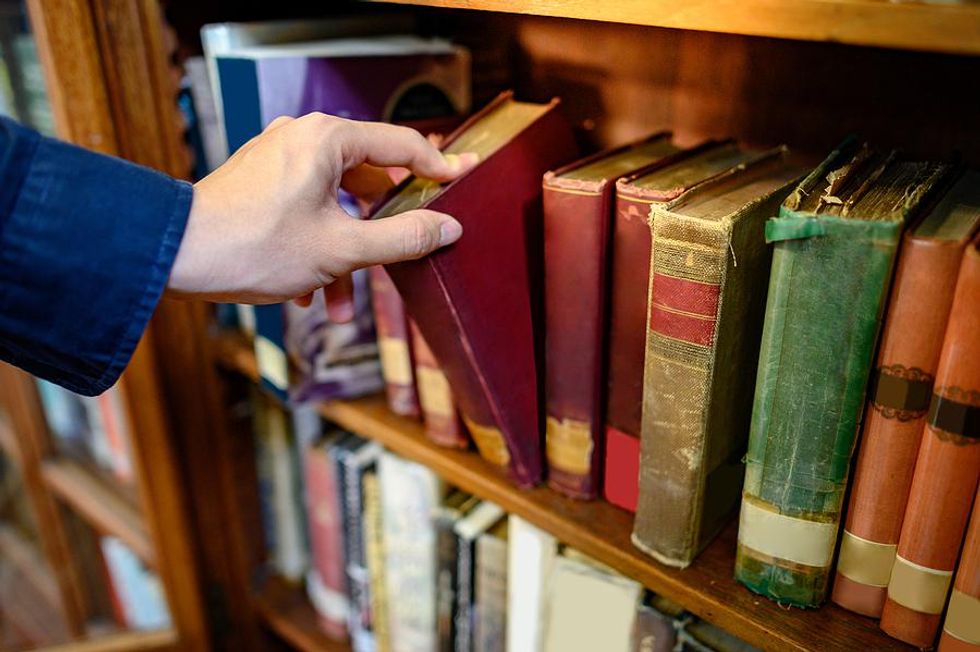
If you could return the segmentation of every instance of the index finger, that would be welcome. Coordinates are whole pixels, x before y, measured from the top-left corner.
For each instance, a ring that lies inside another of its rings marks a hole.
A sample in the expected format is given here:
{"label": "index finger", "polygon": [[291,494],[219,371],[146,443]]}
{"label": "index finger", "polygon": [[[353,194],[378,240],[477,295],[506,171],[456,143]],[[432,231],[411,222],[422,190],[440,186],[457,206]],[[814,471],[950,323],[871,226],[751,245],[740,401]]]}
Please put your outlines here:
{"label": "index finger", "polygon": [[417,176],[440,181],[448,181],[455,178],[475,165],[478,160],[478,155],[471,153],[445,155],[415,129],[383,123],[348,121],[347,128],[342,130],[341,145],[344,158],[344,169],[348,170],[364,163],[380,167],[398,166],[408,168]]}

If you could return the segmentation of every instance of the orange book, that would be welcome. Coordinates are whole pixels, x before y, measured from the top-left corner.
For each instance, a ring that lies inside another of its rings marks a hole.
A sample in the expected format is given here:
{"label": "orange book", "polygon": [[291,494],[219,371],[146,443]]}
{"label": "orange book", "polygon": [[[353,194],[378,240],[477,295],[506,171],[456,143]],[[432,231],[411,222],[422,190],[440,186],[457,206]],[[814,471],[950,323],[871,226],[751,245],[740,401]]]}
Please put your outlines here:
{"label": "orange book", "polygon": [[939,644],[939,652],[980,652],[980,490],[974,501],[974,507],[948,607]]}
{"label": "orange book", "polygon": [[419,400],[425,427],[426,436],[435,443],[444,446],[458,448],[468,448],[469,440],[461,421],[449,382],[439,365],[438,361],[414,322],[409,320],[415,363],[415,370]]}
{"label": "orange book", "polygon": [[935,641],[980,475],[980,433],[977,426],[980,409],[980,288],[980,239],[979,235],[969,244],[963,259],[944,340],[931,402],[923,434],[895,561],[888,584],[888,594],[882,614],[881,628],[891,636],[920,647],[930,647]]}

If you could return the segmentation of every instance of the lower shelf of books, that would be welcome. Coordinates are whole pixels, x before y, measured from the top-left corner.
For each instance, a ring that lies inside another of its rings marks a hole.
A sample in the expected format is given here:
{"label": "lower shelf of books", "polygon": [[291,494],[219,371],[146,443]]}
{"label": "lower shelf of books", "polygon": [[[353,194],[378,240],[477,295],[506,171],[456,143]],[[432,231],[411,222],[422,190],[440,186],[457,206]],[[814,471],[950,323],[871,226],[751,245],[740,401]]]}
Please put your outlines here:
{"label": "lower shelf of books", "polygon": [[332,640],[324,634],[318,623],[316,613],[310,603],[302,586],[291,583],[281,578],[273,576],[261,582],[254,591],[252,599],[254,607],[268,627],[276,634],[302,652],[349,652],[350,648],[348,644]]}

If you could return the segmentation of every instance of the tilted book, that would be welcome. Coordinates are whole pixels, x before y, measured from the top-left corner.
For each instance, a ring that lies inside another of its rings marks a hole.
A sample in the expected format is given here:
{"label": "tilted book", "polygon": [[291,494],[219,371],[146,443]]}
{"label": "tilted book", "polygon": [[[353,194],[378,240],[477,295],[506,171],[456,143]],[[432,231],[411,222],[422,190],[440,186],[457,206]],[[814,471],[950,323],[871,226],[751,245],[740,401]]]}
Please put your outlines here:
{"label": "tilted book", "polygon": [[880,617],[905,512],[916,459],[963,252],[980,224],[980,173],[969,172],[957,181],[928,215],[905,235],[897,263],[894,283],[884,321],[876,368],[871,382],[832,596],[835,603],[867,616]]}
{"label": "tilted book", "polygon": [[545,344],[546,450],[549,486],[571,497],[590,499],[597,497],[601,477],[604,433],[603,419],[607,308],[608,254],[612,207],[617,179],[677,151],[670,141],[670,134],[661,133],[635,143],[591,156],[545,175],[543,185],[545,280]]}
{"label": "tilted book", "polygon": [[775,243],[750,430],[736,559],[736,578],[752,590],[784,604],[813,608],[823,602],[827,591],[847,477],[884,302],[900,235],[907,219],[918,212],[928,194],[941,182],[948,168],[937,164],[910,162],[857,147],[849,140],[801,182],[766,226],[766,240]]}
{"label": "tilted book", "polygon": [[936,636],[980,476],[980,317],[980,235],[966,249],[958,278],[914,475],[881,620],[881,628],[891,636],[920,647],[931,646]]}
{"label": "tilted book", "polygon": [[458,413],[455,398],[447,378],[434,354],[414,322],[410,320],[410,331],[415,360],[415,375],[426,435],[432,441],[442,446],[454,448],[468,448],[469,440]]}
{"label": "tilted book", "polygon": [[939,644],[939,652],[980,652],[980,494],[974,500],[974,508],[961,554],[945,617]]}
{"label": "tilted book", "polygon": [[388,406],[394,413],[405,416],[417,417],[421,415],[419,399],[416,389],[411,343],[408,322],[403,302],[398,292],[384,268],[380,265],[369,268],[370,285],[382,372],[384,379]]}
{"label": "tilted book", "polygon": [[632,537],[633,543],[662,563],[685,568],[722,527],[738,504],[760,339],[771,256],[764,237],[765,224],[789,193],[791,182],[802,177],[803,171],[789,162],[784,147],[752,159],[734,173],[695,188],[670,205],[653,205],[649,219],[652,242],[650,289],[642,411],[639,499]]}
{"label": "tilted book", "polygon": [[612,503],[632,511],[636,510],[638,486],[640,432],[651,239],[648,218],[652,205],[673,201],[695,186],[721,174],[726,174],[753,156],[733,143],[709,142],[695,148],[676,153],[617,181],[610,268],[609,356],[607,370],[605,496]]}
{"label": "tilted book", "polygon": [[422,206],[452,215],[462,223],[464,234],[459,241],[421,259],[386,266],[406,305],[450,382],[467,427],[482,456],[495,464],[508,467],[517,484],[531,486],[540,480],[542,472],[539,402],[542,346],[541,251],[541,176],[576,154],[570,127],[558,111],[558,101],[543,105],[518,102],[505,93],[448,137],[444,149],[447,153],[478,152],[481,163],[457,179],[445,185],[412,177],[406,179],[374,213],[374,220]]}

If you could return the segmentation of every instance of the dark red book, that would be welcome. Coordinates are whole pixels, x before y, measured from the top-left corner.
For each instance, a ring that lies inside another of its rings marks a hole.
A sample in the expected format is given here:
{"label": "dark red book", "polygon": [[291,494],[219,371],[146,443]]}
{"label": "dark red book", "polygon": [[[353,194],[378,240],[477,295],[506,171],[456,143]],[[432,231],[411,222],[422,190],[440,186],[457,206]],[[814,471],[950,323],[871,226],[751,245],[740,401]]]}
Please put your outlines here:
{"label": "dark red book", "polygon": [[382,266],[374,266],[369,269],[370,286],[376,326],[379,351],[388,405],[393,412],[400,415],[417,417],[421,415],[419,399],[415,383],[413,359],[407,318],[402,300],[390,278]]}
{"label": "dark red book", "polygon": [[415,320],[450,382],[467,427],[482,456],[493,463],[508,467],[517,484],[529,487],[542,479],[542,421],[539,408],[543,348],[542,307],[542,257],[541,181],[543,173],[574,157],[575,147],[570,127],[558,110],[558,101],[545,105],[515,102],[510,94],[503,94],[447,138],[443,150],[449,153],[477,152],[482,163],[446,185],[414,178],[407,179],[374,211],[374,220],[421,206],[450,214],[461,222],[465,233],[458,242],[420,260],[386,266],[404,300],[410,316]]}
{"label": "dark red book", "polygon": [[415,361],[415,368],[418,392],[427,437],[433,442],[443,446],[455,448],[467,448],[470,442],[461,421],[450,385],[437,360],[421,333],[413,322],[409,322]]}
{"label": "dark red book", "polygon": [[546,452],[549,486],[574,498],[594,499],[600,486],[603,450],[603,410],[607,312],[608,248],[612,208],[616,179],[676,152],[668,133],[661,133],[638,142],[588,157],[545,175],[543,185],[545,243],[546,387]]}

